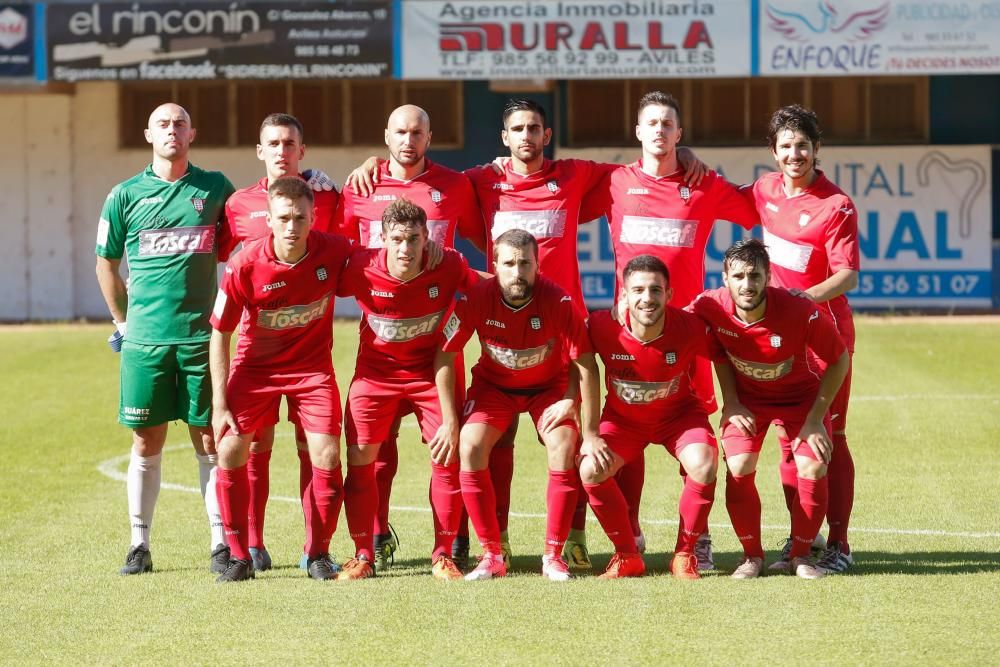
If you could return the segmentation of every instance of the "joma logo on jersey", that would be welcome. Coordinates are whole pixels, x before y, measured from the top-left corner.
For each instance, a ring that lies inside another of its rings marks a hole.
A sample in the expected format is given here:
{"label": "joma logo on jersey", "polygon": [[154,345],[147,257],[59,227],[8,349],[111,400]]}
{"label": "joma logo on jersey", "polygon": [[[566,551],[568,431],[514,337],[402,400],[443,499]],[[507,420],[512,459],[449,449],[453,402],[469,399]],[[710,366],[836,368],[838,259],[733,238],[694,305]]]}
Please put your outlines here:
{"label": "joma logo on jersey", "polygon": [[377,194],[373,196],[373,202],[388,201],[394,201],[398,198],[394,195],[390,194],[383,194],[381,195]]}
{"label": "joma logo on jersey", "polygon": [[538,240],[546,238],[563,238],[566,225],[566,210],[542,210],[540,211],[501,211],[496,213],[491,233],[494,240],[509,229],[520,229],[528,232]]}
{"label": "joma logo on jersey", "polygon": [[259,211],[251,211],[249,214],[249,219],[253,219],[265,217],[267,216],[267,210],[261,210]]}
{"label": "joma logo on jersey", "polygon": [[492,190],[497,190],[506,191],[513,190],[514,188],[513,184],[500,182],[492,184]]}
{"label": "joma logo on jersey", "polygon": [[768,364],[743,360],[729,354],[730,359],[734,368],[741,374],[750,379],[761,381],[772,381],[777,380],[785,376],[791,371],[793,364],[793,357],[774,364]]}
{"label": "joma logo on jersey", "polygon": [[386,291],[371,289],[370,291],[370,295],[385,298],[394,298],[394,293]]}
{"label": "joma logo on jersey", "polygon": [[727,336],[735,338],[739,338],[738,334],[722,327],[718,327],[717,330],[720,333]]}
{"label": "joma logo on jersey", "polygon": [[492,319],[486,319],[485,322],[486,325],[502,329],[506,328],[504,323],[500,321]]}
{"label": "joma logo on jersey", "polygon": [[502,366],[512,370],[523,370],[540,365],[546,361],[553,347],[551,340],[544,345],[533,348],[517,350],[483,343],[483,348],[491,359]]}
{"label": "joma logo on jersey", "polygon": [[328,294],[318,300],[308,304],[292,306],[274,310],[262,310],[258,315],[257,325],[263,328],[275,330],[280,330],[303,327],[315,321],[322,319],[326,313],[332,297]]}
{"label": "joma logo on jersey", "polygon": [[213,252],[216,231],[214,226],[200,226],[171,229],[153,229],[140,232],[139,243],[139,256],[153,256],[177,254],[205,254]]}
{"label": "joma logo on jersey", "polygon": [[262,285],[262,291],[266,293],[267,292],[284,287],[286,287],[286,283],[283,281],[278,281],[278,282]]}
{"label": "joma logo on jersey", "polygon": [[620,238],[621,242],[632,244],[690,248],[694,247],[698,224],[697,220],[655,218],[638,216],[623,216]]}
{"label": "joma logo on jersey", "polygon": [[145,198],[139,200],[137,203],[137,206],[141,206],[158,203],[163,203],[165,199],[161,196],[157,196],[153,197]]}
{"label": "joma logo on jersey", "polygon": [[633,355],[627,354],[612,353],[610,356],[611,359],[617,361],[634,361],[635,357]]}
{"label": "joma logo on jersey", "polygon": [[627,195],[648,195],[650,191],[646,188],[628,188]]}
{"label": "joma logo on jersey", "polygon": [[668,397],[677,392],[679,384],[679,375],[666,382],[628,382],[616,378],[612,380],[612,386],[617,397],[627,404],[648,404]]}
{"label": "joma logo on jersey", "polygon": [[392,319],[369,314],[366,319],[368,324],[372,329],[376,337],[385,342],[405,342],[434,332],[443,315],[443,310],[423,317],[401,319]]}

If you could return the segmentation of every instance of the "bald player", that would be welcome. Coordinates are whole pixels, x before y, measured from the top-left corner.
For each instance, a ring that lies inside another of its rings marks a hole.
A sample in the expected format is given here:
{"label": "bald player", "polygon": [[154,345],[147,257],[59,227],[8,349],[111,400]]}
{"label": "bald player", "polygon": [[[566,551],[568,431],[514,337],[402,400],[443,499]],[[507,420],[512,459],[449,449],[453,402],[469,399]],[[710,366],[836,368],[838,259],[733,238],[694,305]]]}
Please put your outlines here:
{"label": "bald player", "polygon": [[[200,485],[211,527],[211,572],[222,573],[230,560],[215,492],[215,451],[211,428],[211,384],[208,365],[209,319],[216,289],[217,248],[227,243],[223,206],[235,189],[222,173],[202,170],[189,162],[189,148],[196,135],[188,112],[178,104],[168,103],[154,109],[143,134],[153,150],[152,162],[138,174],[115,186],[106,198],[99,221],[96,245],[96,272],[100,288],[121,338],[120,423],[132,430],[132,447],[127,476],[127,496],[132,538],[121,575],[151,572],[150,529],[160,486],[162,453],[169,421],[180,419],[186,423],[199,466]],[[127,255],[130,281],[128,290],[120,272],[121,258]]]}

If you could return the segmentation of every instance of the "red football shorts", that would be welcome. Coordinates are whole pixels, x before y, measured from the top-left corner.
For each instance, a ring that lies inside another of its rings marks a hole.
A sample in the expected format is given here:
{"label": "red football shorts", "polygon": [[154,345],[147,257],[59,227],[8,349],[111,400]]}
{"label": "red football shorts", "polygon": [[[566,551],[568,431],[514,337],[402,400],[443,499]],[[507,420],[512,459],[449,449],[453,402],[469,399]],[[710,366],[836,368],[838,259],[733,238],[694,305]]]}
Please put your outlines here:
{"label": "red football shorts", "polygon": [[[536,430],[546,408],[564,397],[566,390],[566,385],[556,385],[524,393],[512,393],[489,383],[474,379],[469,389],[463,412],[463,423],[485,424],[504,432],[522,412],[528,412],[536,426]],[[580,431],[574,419],[566,419],[555,426],[567,426],[576,432]]]}
{"label": "red football shorts", "polygon": [[227,399],[241,433],[251,433],[278,423],[280,399],[285,395],[288,405],[288,419],[309,432],[339,436],[342,428],[342,414],[339,394],[334,373],[317,373],[288,375],[247,372],[237,367],[231,373],[227,388]]}
{"label": "red football shorts", "polygon": [[640,457],[649,443],[663,445],[674,458],[678,458],[682,449],[690,444],[702,443],[717,449],[718,444],[706,413],[700,409],[692,409],[666,416],[658,425],[644,425],[628,422],[616,415],[605,413],[600,424],[600,434],[611,450],[620,456],[628,463]]}
{"label": "red football shorts", "polygon": [[[752,436],[743,435],[736,427],[730,424],[723,424],[721,437],[725,456],[760,452],[769,427],[772,423],[783,427],[790,441],[794,441],[801,429],[808,413],[808,406],[804,409],[800,406],[746,406],[754,414],[756,425],[756,433]],[[818,460],[810,447],[803,443],[795,450],[794,454]],[[823,421],[828,435],[832,435],[832,426],[828,414]]]}
{"label": "red football shorts", "polygon": [[[355,376],[351,384],[347,401],[346,436],[348,445],[365,444],[380,444],[388,438],[397,419],[411,411],[415,413],[421,432],[422,438],[425,443],[431,440],[442,423],[441,408],[434,379],[406,380],[381,379]],[[456,405],[461,406],[464,400],[464,380],[456,380]]]}

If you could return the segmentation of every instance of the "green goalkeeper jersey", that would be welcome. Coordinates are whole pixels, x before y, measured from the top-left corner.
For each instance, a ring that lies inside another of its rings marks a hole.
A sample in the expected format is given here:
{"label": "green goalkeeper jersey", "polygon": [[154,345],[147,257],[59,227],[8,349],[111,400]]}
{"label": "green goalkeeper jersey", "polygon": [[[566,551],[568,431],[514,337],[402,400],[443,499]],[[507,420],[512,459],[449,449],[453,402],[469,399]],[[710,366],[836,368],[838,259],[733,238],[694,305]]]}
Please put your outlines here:
{"label": "green goalkeeper jersey", "polygon": [[127,256],[130,280],[128,294],[127,339],[136,343],[151,345],[175,344],[208,341],[211,330],[209,319],[217,288],[216,268],[220,234],[228,233],[224,218],[224,204],[235,188],[222,173],[203,170],[190,164],[187,173],[174,183],[156,177],[151,165],[140,173],[114,187],[106,198],[98,228],[96,254],[112,260]]}

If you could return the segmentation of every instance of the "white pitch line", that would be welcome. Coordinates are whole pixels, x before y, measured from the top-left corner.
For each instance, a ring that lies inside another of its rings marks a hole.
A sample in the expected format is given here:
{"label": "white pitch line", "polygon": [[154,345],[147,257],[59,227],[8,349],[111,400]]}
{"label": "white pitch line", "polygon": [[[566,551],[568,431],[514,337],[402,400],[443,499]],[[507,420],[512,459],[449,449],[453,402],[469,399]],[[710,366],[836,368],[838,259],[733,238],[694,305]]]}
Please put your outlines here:
{"label": "white pitch line", "polygon": [[[1000,532],[947,531],[928,529],[867,528],[852,526],[850,531],[860,533],[924,536],[960,537],[982,539],[993,539],[1000,538]],[[130,460],[130,454],[124,454],[99,463],[96,468],[100,473],[116,481],[126,482],[126,473],[119,469]],[[163,482],[160,488],[165,489],[200,494],[200,489],[179,484]],[[391,505],[390,510],[398,512],[430,513],[430,507],[399,506]],[[677,526],[679,521],[670,519],[641,519],[642,523],[653,525]],[[509,516],[513,518],[534,519],[546,519],[546,514],[536,513],[510,512]],[[269,500],[299,504],[301,498],[275,495],[270,495]],[[169,445],[162,451],[167,452],[187,449],[189,445]],[[787,530],[788,525],[762,525],[763,530]],[[709,526],[714,529],[729,529],[730,524],[713,523]],[[594,517],[588,516],[588,521],[597,522]]]}
{"label": "white pitch line", "polygon": [[903,394],[899,395],[853,395],[849,398],[851,402],[884,401],[906,401],[917,400],[926,401],[931,400],[935,401],[952,400],[970,401],[975,400],[995,401],[1000,400],[1000,394]]}

